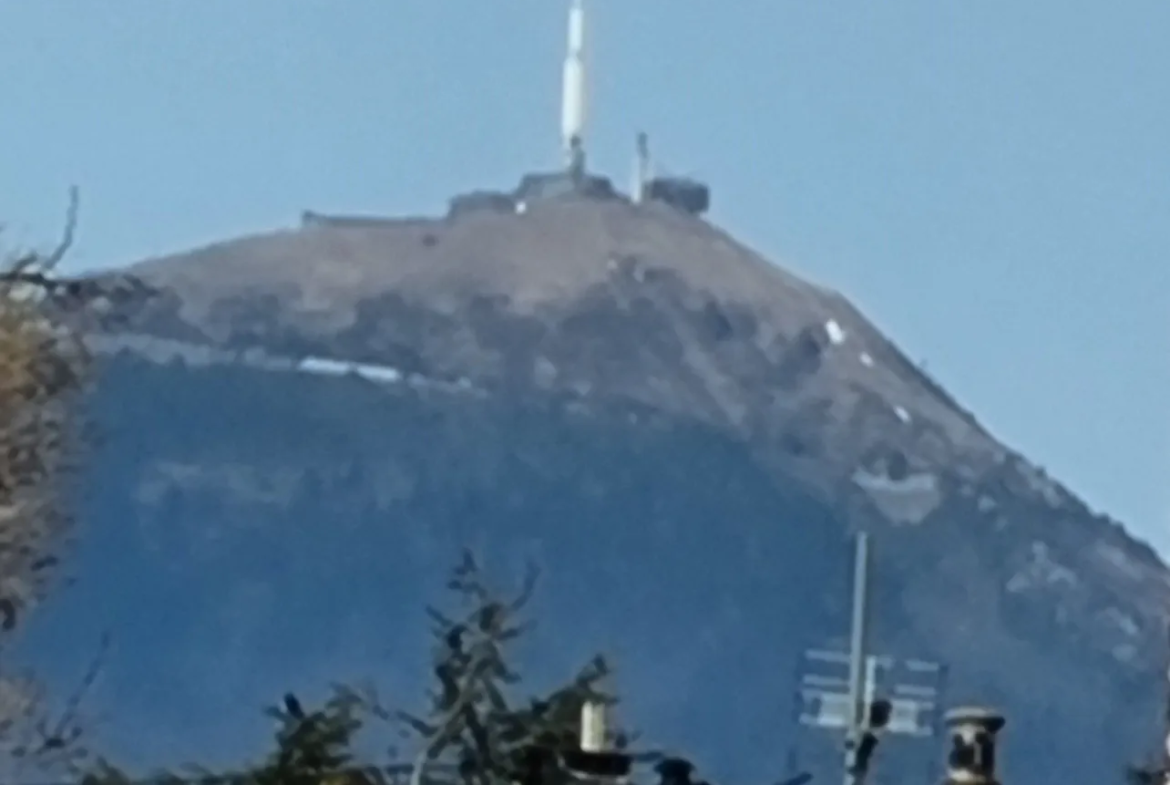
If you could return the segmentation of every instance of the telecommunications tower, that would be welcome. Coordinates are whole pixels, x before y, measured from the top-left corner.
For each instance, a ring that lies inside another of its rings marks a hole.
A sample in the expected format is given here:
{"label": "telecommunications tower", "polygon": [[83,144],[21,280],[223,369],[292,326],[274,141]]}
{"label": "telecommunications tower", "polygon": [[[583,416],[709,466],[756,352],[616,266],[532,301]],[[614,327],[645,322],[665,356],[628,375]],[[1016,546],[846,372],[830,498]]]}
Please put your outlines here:
{"label": "telecommunications tower", "polygon": [[585,12],[583,0],[573,0],[569,11],[567,53],[564,63],[561,122],[562,146],[568,170],[575,179],[584,174],[585,166],[584,132],[586,109],[586,68],[584,47],[585,35]]}

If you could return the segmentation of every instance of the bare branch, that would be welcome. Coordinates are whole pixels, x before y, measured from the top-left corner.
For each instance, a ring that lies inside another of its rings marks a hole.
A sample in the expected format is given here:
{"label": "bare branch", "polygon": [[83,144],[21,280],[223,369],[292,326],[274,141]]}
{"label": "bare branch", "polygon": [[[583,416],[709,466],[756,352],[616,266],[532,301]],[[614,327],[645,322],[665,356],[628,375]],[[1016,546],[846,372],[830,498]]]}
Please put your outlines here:
{"label": "bare branch", "polygon": [[78,220],[79,206],[79,191],[76,185],[70,187],[65,222],[60,240],[53,250],[46,254],[33,252],[22,255],[10,264],[7,276],[14,278],[26,278],[30,270],[38,271],[43,279],[45,273],[54,270],[64,258],[73,244]]}
{"label": "bare branch", "polygon": [[523,609],[531,599],[535,589],[539,576],[539,569],[535,562],[529,560],[526,564],[526,569],[524,578],[519,593],[508,606],[509,612],[514,613]]}
{"label": "bare branch", "polygon": [[56,247],[42,262],[41,269],[52,270],[61,262],[73,244],[78,221],[79,207],[79,189],[75,185],[70,187],[68,204],[65,222],[61,239]]}
{"label": "bare branch", "polygon": [[59,748],[81,727],[79,713],[82,702],[94,685],[101,672],[110,644],[109,634],[103,634],[98,650],[86,671],[81,682],[67,700],[61,716],[54,725],[52,732],[43,738],[40,752],[46,752]]}
{"label": "bare branch", "polygon": [[[0,633],[16,629],[28,611],[43,597],[55,575],[71,524],[66,483],[83,449],[77,403],[87,387],[89,359],[78,335],[50,315],[44,305],[45,297],[71,284],[55,280],[51,274],[73,244],[78,214],[78,189],[72,189],[62,238],[49,253],[30,253],[0,264]],[[58,718],[47,717],[43,689],[32,676],[11,676],[0,666],[0,763],[7,768],[69,768],[77,759],[81,729],[77,717],[82,700],[98,676],[106,643]]]}

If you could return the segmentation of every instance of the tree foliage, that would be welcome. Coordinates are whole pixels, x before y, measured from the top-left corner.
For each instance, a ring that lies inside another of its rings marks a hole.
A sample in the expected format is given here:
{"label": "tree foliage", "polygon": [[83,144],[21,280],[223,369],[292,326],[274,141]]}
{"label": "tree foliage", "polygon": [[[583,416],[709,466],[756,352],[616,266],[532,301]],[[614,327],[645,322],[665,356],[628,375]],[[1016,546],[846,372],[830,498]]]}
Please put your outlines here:
{"label": "tree foliage", "polygon": [[586,700],[612,705],[616,699],[601,688],[610,668],[600,655],[584,666],[568,683],[541,696],[519,696],[521,679],[511,661],[511,647],[532,625],[520,616],[532,595],[536,571],[530,570],[517,594],[509,600],[489,586],[472,556],[466,552],[447,584],[455,599],[454,607],[445,611],[427,608],[433,623],[435,689],[431,691],[428,710],[422,717],[400,711],[399,717],[422,743],[413,768],[420,772],[425,765],[438,764],[427,781],[465,785],[506,785],[523,780],[536,768],[552,765],[554,757],[547,754],[578,745],[581,710]]}
{"label": "tree foliage", "polygon": [[63,486],[81,453],[78,400],[85,388],[90,364],[81,337],[59,320],[51,318],[41,306],[47,297],[59,297],[60,282],[52,273],[72,241],[76,212],[76,197],[74,193],[64,237],[58,247],[49,253],[26,253],[12,256],[0,271],[0,629],[12,630],[21,614],[42,597],[59,559],[58,553],[71,520]]}
{"label": "tree foliage", "polygon": [[[49,252],[12,253],[0,266],[0,654],[8,637],[51,586],[72,525],[67,484],[84,450],[79,403],[89,380],[90,362],[80,335],[43,306],[49,299],[63,304],[80,292],[54,272],[73,241],[77,212],[77,193],[72,191],[63,239]],[[58,717],[49,714],[44,689],[34,675],[0,667],[0,777],[8,781],[30,766],[48,772],[74,769],[79,757],[81,728],[76,716],[81,697],[95,678],[91,672]]]}
{"label": "tree foliage", "polygon": [[[385,706],[373,691],[335,686],[333,696],[318,709],[308,710],[294,694],[285,695],[281,706],[267,712],[278,724],[270,752],[232,772],[216,773],[201,767],[188,767],[187,775],[164,773],[149,780],[156,783],[198,782],[207,785],[513,785],[529,781],[539,772],[544,783],[558,782],[557,751],[578,747],[581,709],[586,700],[612,705],[617,701],[601,687],[610,670],[602,657],[595,657],[562,685],[543,693],[521,693],[522,679],[513,661],[513,648],[534,625],[521,616],[534,592],[536,574],[530,570],[518,591],[509,599],[489,585],[473,557],[466,552],[446,583],[453,600],[446,609],[426,608],[432,622],[434,683],[427,693],[425,709],[418,714]],[[398,737],[414,740],[417,747],[406,761],[392,754],[384,761],[362,762],[357,752],[360,735],[386,723]],[[126,785],[134,781],[116,767],[100,761],[87,772],[85,785]],[[628,740],[624,733],[614,733],[612,741],[621,747]]]}
{"label": "tree foliage", "polygon": [[189,765],[183,773],[164,772],[148,778],[136,780],[104,760],[97,763],[81,777],[81,785],[177,785],[181,783],[197,783],[201,785],[385,785],[385,774],[374,767],[364,768],[357,764],[354,755],[355,737],[363,727],[365,712],[363,701],[352,691],[338,688],[335,695],[318,709],[306,710],[299,699],[291,693],[284,696],[281,706],[271,708],[265,713],[278,722],[272,750],[255,763],[230,772],[215,772],[203,766]]}

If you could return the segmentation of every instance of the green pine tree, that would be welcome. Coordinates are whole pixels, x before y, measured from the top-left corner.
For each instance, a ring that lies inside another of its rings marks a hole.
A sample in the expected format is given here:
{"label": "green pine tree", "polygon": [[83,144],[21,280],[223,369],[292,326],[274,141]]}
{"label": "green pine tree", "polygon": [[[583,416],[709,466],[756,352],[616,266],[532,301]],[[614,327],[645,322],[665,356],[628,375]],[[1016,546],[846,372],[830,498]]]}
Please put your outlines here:
{"label": "green pine tree", "polygon": [[605,660],[598,655],[565,685],[543,696],[519,695],[521,678],[510,663],[510,649],[532,626],[521,616],[532,595],[536,572],[531,570],[514,598],[506,599],[488,584],[471,554],[466,552],[447,583],[455,601],[448,611],[427,608],[435,625],[432,634],[435,639],[434,670],[437,686],[430,694],[430,707],[422,717],[400,711],[399,717],[422,743],[414,765],[426,772],[415,777],[415,785],[502,785],[528,781],[539,769],[544,771],[546,783],[554,781],[557,751],[578,745],[581,708],[586,701],[617,703],[601,686],[610,671]]}
{"label": "green pine tree", "polygon": [[360,773],[356,771],[353,756],[353,740],[363,725],[358,701],[350,693],[338,692],[319,710],[307,713],[293,694],[286,695],[282,707],[269,710],[269,714],[279,722],[276,738],[276,747],[263,764],[248,775],[245,785],[320,785],[331,782],[356,784],[360,779]]}

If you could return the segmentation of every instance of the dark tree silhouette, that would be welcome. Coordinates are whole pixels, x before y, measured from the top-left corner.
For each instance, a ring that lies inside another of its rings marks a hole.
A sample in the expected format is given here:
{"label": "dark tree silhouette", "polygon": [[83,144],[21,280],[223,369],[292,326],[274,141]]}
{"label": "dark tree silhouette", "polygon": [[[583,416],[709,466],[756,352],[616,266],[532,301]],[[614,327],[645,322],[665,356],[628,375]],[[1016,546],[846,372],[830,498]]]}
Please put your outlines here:
{"label": "dark tree silhouette", "polygon": [[[510,661],[510,649],[533,625],[520,617],[534,591],[536,572],[530,569],[516,595],[507,599],[490,587],[472,556],[466,552],[446,583],[454,601],[448,609],[426,608],[432,622],[434,683],[429,691],[428,706],[419,714],[386,708],[373,692],[335,686],[333,697],[318,709],[310,709],[292,692],[267,713],[279,722],[273,750],[257,763],[221,774],[198,767],[188,767],[189,775],[161,774],[148,781],[156,783],[198,782],[204,785],[450,785],[513,785],[521,783],[552,785],[566,780],[563,756],[579,747],[581,709],[586,701],[613,705],[617,701],[600,686],[610,671],[603,658],[595,657],[564,685],[543,694],[520,694],[521,677]],[[418,744],[407,760],[401,760],[393,750],[389,761],[362,764],[355,751],[359,737],[374,719],[386,722],[401,736]],[[85,785],[126,785],[134,780],[103,760],[88,770]],[[625,747],[630,737],[620,731],[611,734],[613,746]]]}
{"label": "dark tree silhouette", "polygon": [[510,663],[509,648],[532,627],[521,615],[532,595],[537,573],[530,569],[516,595],[508,600],[488,585],[472,555],[466,552],[447,584],[454,597],[454,607],[445,611],[427,608],[433,622],[435,687],[431,692],[429,710],[421,716],[399,711],[398,716],[422,743],[413,763],[414,785],[423,781],[464,785],[505,785],[532,780],[540,770],[548,783],[554,776],[559,752],[578,747],[581,709],[587,700],[612,706],[617,700],[601,688],[610,668],[600,655],[584,666],[566,685],[545,695],[519,695],[521,678]]}

